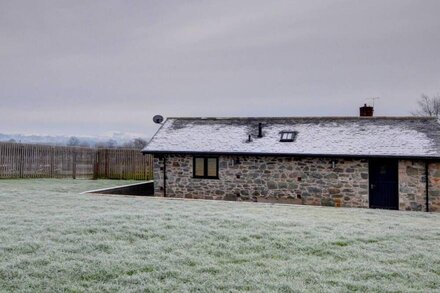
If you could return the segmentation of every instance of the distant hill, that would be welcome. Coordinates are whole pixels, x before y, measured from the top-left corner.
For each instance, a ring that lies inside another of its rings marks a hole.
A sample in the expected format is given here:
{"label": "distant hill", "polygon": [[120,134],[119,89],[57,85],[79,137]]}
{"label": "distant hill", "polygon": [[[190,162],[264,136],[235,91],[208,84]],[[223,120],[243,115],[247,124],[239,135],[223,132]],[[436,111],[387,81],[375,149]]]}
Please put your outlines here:
{"label": "distant hill", "polygon": [[114,147],[123,146],[128,143],[132,142],[135,138],[140,138],[146,141],[150,140],[139,134],[134,133],[114,132],[110,132],[112,133],[107,133],[101,136],[92,137],[90,136],[61,136],[39,135],[8,134],[0,133],[0,141],[5,142],[10,141],[20,143],[30,143],[52,145],[57,145],[62,146],[69,145],[69,142],[72,142],[72,137],[75,137],[81,146],[88,146],[92,147],[101,145],[105,145],[109,144]]}

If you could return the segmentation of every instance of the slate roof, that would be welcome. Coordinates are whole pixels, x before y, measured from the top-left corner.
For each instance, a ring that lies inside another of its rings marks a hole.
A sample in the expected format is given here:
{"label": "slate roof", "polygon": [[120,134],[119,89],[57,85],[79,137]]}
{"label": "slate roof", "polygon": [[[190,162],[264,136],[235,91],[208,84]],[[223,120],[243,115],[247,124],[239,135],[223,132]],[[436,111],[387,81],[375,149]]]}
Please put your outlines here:
{"label": "slate roof", "polygon": [[[287,155],[351,156],[368,157],[381,156],[435,158],[440,158],[440,125],[435,118],[423,117],[301,117],[259,118],[168,118],[144,149],[142,153],[205,153],[214,154]],[[282,131],[297,131],[295,142],[280,142],[280,135]],[[263,123],[263,138],[258,138],[258,123]],[[252,136],[252,141],[248,143],[248,135]]]}

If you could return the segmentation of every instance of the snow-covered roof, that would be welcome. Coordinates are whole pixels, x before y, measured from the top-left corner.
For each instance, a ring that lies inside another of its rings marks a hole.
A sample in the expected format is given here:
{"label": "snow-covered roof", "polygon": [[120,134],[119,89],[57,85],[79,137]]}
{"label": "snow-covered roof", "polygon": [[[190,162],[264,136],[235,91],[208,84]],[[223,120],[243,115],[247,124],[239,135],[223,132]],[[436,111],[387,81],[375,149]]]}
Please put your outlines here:
{"label": "snow-covered roof", "polygon": [[[143,153],[209,153],[226,154],[299,155],[370,156],[423,157],[440,158],[440,125],[436,119],[425,117],[293,117],[291,118],[168,118],[144,149]],[[283,130],[297,132],[294,142],[280,142],[280,134]],[[263,137],[258,138],[258,123],[263,125]],[[247,141],[251,134],[251,142]]]}

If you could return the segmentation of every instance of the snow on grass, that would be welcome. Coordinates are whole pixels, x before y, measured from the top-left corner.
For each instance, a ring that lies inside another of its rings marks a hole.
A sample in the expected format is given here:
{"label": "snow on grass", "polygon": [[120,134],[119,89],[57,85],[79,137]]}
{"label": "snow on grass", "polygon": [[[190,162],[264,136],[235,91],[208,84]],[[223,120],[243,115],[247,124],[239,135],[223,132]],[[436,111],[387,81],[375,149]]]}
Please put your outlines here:
{"label": "snow on grass", "polygon": [[98,292],[217,291],[277,291],[281,292],[304,291],[440,291],[440,214],[359,209],[349,209],[211,201],[171,200],[140,197],[124,197],[77,194],[81,191],[122,184],[121,182],[105,180],[94,181],[70,180],[1,180],[0,185],[0,291],[43,292],[65,291],[70,292],[94,291]]}

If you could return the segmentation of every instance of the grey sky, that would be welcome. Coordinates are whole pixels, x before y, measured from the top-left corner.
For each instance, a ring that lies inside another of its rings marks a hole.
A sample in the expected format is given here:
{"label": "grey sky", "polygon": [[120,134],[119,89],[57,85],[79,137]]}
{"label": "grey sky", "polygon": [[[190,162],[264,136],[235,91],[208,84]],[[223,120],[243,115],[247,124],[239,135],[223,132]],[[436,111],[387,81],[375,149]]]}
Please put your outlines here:
{"label": "grey sky", "polygon": [[327,1],[124,1],[10,1],[0,0],[0,133],[34,133],[76,135],[96,135],[111,131],[136,132],[151,136],[157,127],[151,120],[152,116],[159,113],[165,116],[254,116],[357,115],[359,106],[365,102],[367,97],[380,96],[376,104],[376,115],[409,115],[421,93],[435,94],[440,92],[440,0],[406,1]]}

